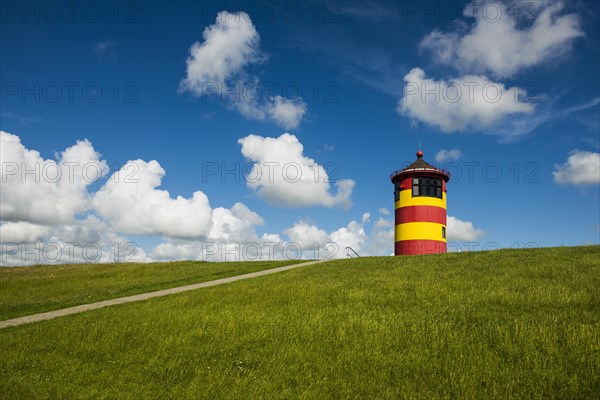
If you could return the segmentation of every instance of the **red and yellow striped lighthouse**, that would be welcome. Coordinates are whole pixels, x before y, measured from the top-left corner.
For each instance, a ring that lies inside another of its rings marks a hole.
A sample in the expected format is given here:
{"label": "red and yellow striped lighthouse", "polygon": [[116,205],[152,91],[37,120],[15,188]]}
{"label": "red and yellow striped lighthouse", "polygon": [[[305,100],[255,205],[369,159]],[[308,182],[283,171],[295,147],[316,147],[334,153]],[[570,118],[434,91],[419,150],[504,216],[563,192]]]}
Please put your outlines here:
{"label": "red and yellow striped lighthouse", "polygon": [[395,213],[395,255],[433,254],[446,252],[446,184],[450,177],[448,172],[436,168],[423,160],[423,152],[419,150],[417,154],[417,160],[406,168],[395,172],[391,176],[391,180],[394,185]]}

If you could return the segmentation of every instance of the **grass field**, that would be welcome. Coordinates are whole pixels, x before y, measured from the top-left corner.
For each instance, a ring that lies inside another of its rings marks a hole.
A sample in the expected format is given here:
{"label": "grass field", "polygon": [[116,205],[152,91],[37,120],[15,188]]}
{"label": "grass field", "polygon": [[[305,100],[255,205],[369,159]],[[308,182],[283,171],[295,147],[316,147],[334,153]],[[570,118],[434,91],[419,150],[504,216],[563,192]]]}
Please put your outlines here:
{"label": "grass field", "polygon": [[0,399],[221,399],[396,399],[401,398],[596,399],[600,392],[600,246],[587,247],[517,250],[407,257],[385,257],[332,261],[263,277],[12,328],[0,330]]}
{"label": "grass field", "polygon": [[198,261],[141,264],[137,263],[72,265],[41,266],[10,268],[0,268],[0,320],[109,299],[223,278],[300,262],[301,261],[287,261],[206,263]]}

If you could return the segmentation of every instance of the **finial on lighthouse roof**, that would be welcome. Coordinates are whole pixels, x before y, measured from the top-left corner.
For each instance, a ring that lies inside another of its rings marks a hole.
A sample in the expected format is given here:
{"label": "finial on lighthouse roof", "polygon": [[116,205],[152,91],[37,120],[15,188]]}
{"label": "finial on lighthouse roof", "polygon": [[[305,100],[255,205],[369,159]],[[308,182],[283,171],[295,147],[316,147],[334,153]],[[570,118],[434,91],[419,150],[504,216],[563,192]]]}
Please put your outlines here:
{"label": "finial on lighthouse roof", "polygon": [[424,153],[420,150],[418,150],[416,154],[418,159],[422,159]]}

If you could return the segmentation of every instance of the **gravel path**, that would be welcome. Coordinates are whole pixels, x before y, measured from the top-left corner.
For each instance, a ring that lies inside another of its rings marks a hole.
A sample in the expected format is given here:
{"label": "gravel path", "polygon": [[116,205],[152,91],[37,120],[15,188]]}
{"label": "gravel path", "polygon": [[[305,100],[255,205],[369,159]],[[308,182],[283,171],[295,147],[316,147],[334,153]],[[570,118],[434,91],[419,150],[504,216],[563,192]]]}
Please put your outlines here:
{"label": "gravel path", "polygon": [[199,289],[233,282],[276,273],[310,265],[323,262],[323,260],[317,260],[304,263],[295,264],[254,272],[210,281],[167,289],[118,298],[87,304],[41,313],[0,321],[0,329],[41,321],[48,320],[63,316],[70,315],[114,305],[135,302],[157,297],[160,297]]}

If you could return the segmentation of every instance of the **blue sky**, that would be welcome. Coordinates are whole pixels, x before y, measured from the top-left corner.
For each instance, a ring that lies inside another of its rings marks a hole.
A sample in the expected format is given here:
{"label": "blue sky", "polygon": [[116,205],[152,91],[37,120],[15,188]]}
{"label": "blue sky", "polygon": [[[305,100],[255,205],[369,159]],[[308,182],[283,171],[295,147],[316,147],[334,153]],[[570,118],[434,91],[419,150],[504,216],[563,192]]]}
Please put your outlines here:
{"label": "blue sky", "polygon": [[[206,259],[205,243],[232,244],[296,243],[307,257],[310,244],[335,242],[340,248],[350,245],[363,254],[386,255],[393,253],[393,189],[388,175],[413,161],[420,142],[426,161],[449,169],[453,176],[448,186],[448,234],[456,249],[600,244],[600,158],[599,7],[597,2],[335,2],[84,2],[74,7],[70,2],[35,2],[2,2],[1,51],[2,206],[1,227],[4,265],[52,261],[50,242],[63,250],[57,261],[78,261],[77,255],[67,259],[65,245],[75,241],[76,255],[90,243],[103,254],[91,261],[109,261],[114,248],[136,243],[136,260]],[[62,180],[52,183],[44,175],[44,165],[54,160],[61,166]],[[82,167],[93,164],[101,169],[94,183],[81,179]],[[76,162],[74,182],[67,182],[64,161]],[[262,171],[261,179],[248,182],[245,173]],[[276,163],[273,181],[266,178],[269,163]],[[40,171],[23,175],[23,169],[38,163]],[[119,168],[133,164],[130,170],[113,175]],[[123,182],[128,171],[136,182]],[[305,179],[317,169],[320,178]],[[294,171],[305,178],[294,183]],[[221,168],[235,171],[222,177]]]}

